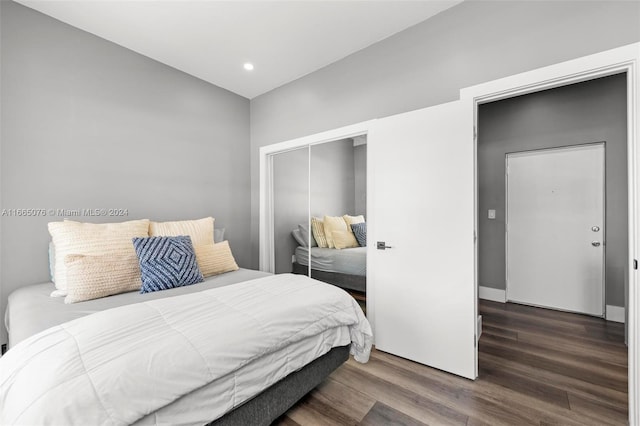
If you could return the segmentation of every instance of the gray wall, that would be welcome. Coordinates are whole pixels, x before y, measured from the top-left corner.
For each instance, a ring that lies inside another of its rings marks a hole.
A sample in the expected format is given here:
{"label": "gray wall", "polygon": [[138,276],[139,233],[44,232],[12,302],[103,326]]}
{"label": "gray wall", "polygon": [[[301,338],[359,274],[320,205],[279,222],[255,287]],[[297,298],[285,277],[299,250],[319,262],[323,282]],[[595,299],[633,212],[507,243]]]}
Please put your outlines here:
{"label": "gray wall", "polygon": [[310,181],[311,201],[311,215],[316,217],[331,216],[341,216],[345,214],[354,214],[355,208],[354,152],[353,141],[347,139],[310,146],[311,161],[311,177]]}
{"label": "gray wall", "polygon": [[[274,219],[275,259],[276,273],[291,272],[291,258],[297,245],[290,232],[302,223],[308,223],[309,219],[308,215],[309,197],[311,206],[311,215],[316,217],[331,216],[341,216],[345,214],[354,214],[356,197],[355,186],[355,150],[351,138],[312,146],[308,149],[303,148],[275,155],[273,162]],[[311,172],[309,180],[309,165]]]}
{"label": "gray wall", "polygon": [[354,168],[355,190],[355,200],[354,211],[355,215],[364,215],[366,219],[366,194],[367,182],[366,178],[367,168],[367,144],[355,146],[354,149]]}
{"label": "gray wall", "polygon": [[[606,305],[625,306],[625,272],[628,249],[627,203],[626,74],[617,75],[482,105],[478,114],[478,151],[479,227],[478,232],[479,254],[479,285],[505,290],[505,153],[605,141],[606,173]],[[487,209],[496,209],[496,219],[490,221],[487,217]]]}
{"label": "gray wall", "polygon": [[[15,3],[3,0],[0,4],[1,16],[1,180],[2,208],[127,208],[127,218],[81,218],[90,221],[115,221],[138,218],[161,220],[196,218],[212,215],[216,218],[216,226],[223,227],[240,266],[250,267],[249,100],[236,95]],[[7,295],[16,287],[48,280],[47,253],[48,236],[47,223],[63,217],[2,217],[1,300],[0,312],[4,313]]]}
{"label": "gray wall", "polygon": [[370,119],[409,111],[457,99],[460,88],[640,41],[640,3],[624,1],[466,1],[426,21],[349,56],[320,70],[251,100],[252,243],[253,265],[258,265],[258,147]]}

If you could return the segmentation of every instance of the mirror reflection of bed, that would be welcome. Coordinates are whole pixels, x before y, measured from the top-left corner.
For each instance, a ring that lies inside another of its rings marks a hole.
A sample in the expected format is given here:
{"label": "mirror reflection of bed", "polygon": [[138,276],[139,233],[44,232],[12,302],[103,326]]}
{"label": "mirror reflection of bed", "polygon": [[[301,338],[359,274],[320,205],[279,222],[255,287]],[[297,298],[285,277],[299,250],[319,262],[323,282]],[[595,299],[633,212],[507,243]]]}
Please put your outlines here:
{"label": "mirror reflection of bed", "polygon": [[353,296],[366,311],[366,136],[359,136],[305,147],[274,155],[273,162],[274,240],[275,272],[303,274],[342,288]]}

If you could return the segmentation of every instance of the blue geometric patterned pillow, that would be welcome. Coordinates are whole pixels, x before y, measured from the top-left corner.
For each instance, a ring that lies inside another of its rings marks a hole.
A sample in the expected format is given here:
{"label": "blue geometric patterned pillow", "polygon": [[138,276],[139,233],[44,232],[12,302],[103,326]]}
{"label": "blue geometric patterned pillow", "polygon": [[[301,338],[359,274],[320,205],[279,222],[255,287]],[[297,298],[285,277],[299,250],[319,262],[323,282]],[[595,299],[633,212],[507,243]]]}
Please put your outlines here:
{"label": "blue geometric patterned pillow", "polygon": [[176,236],[174,237],[159,237],[133,238],[133,243],[140,265],[142,285],[140,293],[152,292],[203,282],[203,276],[198,266],[190,236]]}
{"label": "blue geometric patterned pillow", "polygon": [[366,247],[366,222],[361,222],[363,223],[351,224],[351,228],[355,236],[358,243],[360,247]]}

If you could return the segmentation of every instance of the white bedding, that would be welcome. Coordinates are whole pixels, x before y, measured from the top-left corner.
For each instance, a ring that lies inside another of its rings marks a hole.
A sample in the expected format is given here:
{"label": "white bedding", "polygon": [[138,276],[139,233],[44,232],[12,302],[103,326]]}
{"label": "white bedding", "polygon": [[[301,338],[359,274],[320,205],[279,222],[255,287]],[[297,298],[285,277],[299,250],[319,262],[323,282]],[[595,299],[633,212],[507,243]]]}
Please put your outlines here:
{"label": "white bedding", "polygon": [[[218,417],[323,353],[350,340],[352,353],[357,361],[366,362],[371,348],[371,329],[358,304],[342,290],[304,276],[286,274],[267,277],[202,292],[119,307],[80,318],[46,330],[21,342],[0,359],[0,424],[91,424],[172,423],[172,412],[163,417],[163,408],[170,406],[188,408],[188,401],[181,405],[181,399],[204,391],[219,397],[220,403],[211,405],[204,418],[188,419],[194,423],[205,423]],[[246,381],[253,381],[248,387],[241,384]]]}
{"label": "white bedding", "polygon": [[211,408],[217,406],[216,413],[225,413],[241,405],[270,386],[328,352],[333,347],[344,346],[350,344],[350,339],[348,327],[339,327],[330,329],[320,334],[290,345],[280,350],[262,357],[243,367],[234,373],[226,376],[190,393],[157,411],[146,416],[134,424],[135,426],[160,425],[202,425],[213,419],[219,417]]}

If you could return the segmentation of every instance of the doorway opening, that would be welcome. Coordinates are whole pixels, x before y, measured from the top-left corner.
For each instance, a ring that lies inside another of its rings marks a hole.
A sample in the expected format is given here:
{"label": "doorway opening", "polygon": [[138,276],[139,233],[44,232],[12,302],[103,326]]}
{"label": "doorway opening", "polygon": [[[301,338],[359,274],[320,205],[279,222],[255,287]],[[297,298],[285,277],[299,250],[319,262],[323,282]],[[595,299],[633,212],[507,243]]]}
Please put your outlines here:
{"label": "doorway opening", "polygon": [[[627,73],[623,72],[478,105],[477,180],[478,281],[480,299],[480,309],[484,331],[479,346],[479,376],[493,374],[492,351],[506,348],[515,357],[527,356],[540,371],[539,378],[547,383],[564,380],[562,372],[568,371],[578,362],[587,368],[582,372],[574,371],[574,386],[561,389],[565,398],[584,401],[583,409],[597,414],[597,407],[605,406],[623,419],[627,417],[627,391],[625,329],[625,314],[629,296],[628,290],[629,274],[628,124]],[[593,371],[596,364],[611,381],[602,387]],[[591,394],[589,401],[583,400],[583,391]],[[607,400],[607,392],[618,396]],[[576,312],[602,318],[558,311]],[[586,155],[578,159],[576,151]]]}

